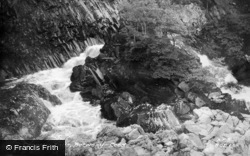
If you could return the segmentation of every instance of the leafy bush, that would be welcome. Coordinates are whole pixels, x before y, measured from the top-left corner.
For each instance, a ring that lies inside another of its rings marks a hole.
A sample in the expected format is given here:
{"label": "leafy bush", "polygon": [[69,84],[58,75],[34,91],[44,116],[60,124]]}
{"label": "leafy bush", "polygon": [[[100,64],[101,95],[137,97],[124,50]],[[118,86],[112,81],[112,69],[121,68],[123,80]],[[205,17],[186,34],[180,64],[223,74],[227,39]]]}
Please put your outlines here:
{"label": "leafy bush", "polygon": [[135,63],[149,73],[151,73],[152,78],[176,79],[183,80],[198,80],[215,82],[215,80],[208,70],[201,67],[200,65],[199,58],[189,53],[183,48],[177,48],[174,42],[176,41],[170,39],[171,34],[177,33],[182,35],[185,40],[188,41],[188,35],[192,35],[205,21],[204,12],[194,4],[180,5],[172,3],[172,1],[154,0],[135,0],[133,1],[126,1],[120,4],[120,13],[124,26],[120,31],[120,35],[126,38],[125,43],[122,43],[123,51],[120,57],[121,60],[125,62]]}

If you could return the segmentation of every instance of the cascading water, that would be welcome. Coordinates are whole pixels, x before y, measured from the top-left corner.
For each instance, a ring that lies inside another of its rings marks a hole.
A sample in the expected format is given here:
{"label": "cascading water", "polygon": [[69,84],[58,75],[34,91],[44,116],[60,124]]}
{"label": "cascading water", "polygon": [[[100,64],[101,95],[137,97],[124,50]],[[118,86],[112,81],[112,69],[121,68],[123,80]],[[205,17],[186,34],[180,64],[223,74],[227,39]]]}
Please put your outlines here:
{"label": "cascading water", "polygon": [[62,68],[57,68],[43,71],[30,75],[24,77],[16,81],[25,81],[29,83],[32,83],[41,85],[47,89],[53,94],[57,96],[62,102],[62,105],[52,106],[48,101],[44,101],[48,108],[50,109],[51,113],[47,121],[47,125],[50,125],[51,130],[42,132],[42,136],[48,136],[44,139],[61,139],[65,140],[69,139],[77,141],[79,139],[85,140],[87,139],[89,140],[94,139],[98,132],[100,131],[104,124],[108,124],[108,121],[100,118],[100,106],[96,106],[94,107],[89,104],[89,102],[83,102],[79,92],[72,93],[69,89],[70,82],[70,77],[72,73],[72,68],[75,66],[84,64],[86,56],[95,57],[99,55],[99,51],[104,45],[95,45],[87,48],[84,53],[77,57],[72,58],[64,64]]}
{"label": "cascading water", "polygon": [[232,89],[225,87],[222,86],[229,83],[233,83],[237,84],[237,80],[236,79],[228,69],[226,66],[221,66],[219,67],[215,65],[214,64],[206,55],[202,55],[198,54],[198,58],[199,57],[203,67],[207,67],[212,74],[215,75],[219,75],[215,78],[218,80],[217,84],[221,89],[223,93],[227,93],[231,95],[233,99],[244,100],[248,103],[250,102],[250,87],[242,86],[244,85],[239,85],[240,90],[236,90],[235,88],[230,88]]}
{"label": "cascading water", "polygon": [[199,57],[201,63],[203,68],[208,68],[208,69],[213,76],[214,74],[214,76],[217,81],[217,86],[222,89],[220,90],[224,93],[228,93],[235,99],[247,101],[246,102],[248,106],[247,107],[250,111],[250,87],[242,86],[244,85],[239,85],[240,90],[232,87],[233,88],[224,87],[226,84],[231,83],[237,84],[237,80],[236,79],[232,74],[230,70],[229,71],[227,66],[223,66],[216,63],[215,63],[209,59],[206,55],[202,55],[196,51],[196,50],[191,47],[185,45],[181,38],[177,34],[175,35],[167,36],[174,41],[175,42],[171,41],[171,43],[176,47],[185,49],[191,55],[195,55]]}

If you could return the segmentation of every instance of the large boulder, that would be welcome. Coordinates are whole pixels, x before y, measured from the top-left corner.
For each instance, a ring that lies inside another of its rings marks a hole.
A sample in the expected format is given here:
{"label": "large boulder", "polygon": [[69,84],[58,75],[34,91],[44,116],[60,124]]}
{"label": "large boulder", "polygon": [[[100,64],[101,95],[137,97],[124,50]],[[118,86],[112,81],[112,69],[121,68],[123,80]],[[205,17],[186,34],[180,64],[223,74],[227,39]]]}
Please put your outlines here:
{"label": "large boulder", "polygon": [[173,111],[170,107],[164,104],[161,105],[157,107],[151,105],[146,103],[147,104],[142,104],[136,105],[133,101],[133,96],[128,93],[124,93],[119,96],[117,101],[111,104],[111,108],[107,110],[111,112],[109,114],[113,114],[113,116],[115,116],[117,126],[122,126],[120,127],[128,126],[132,124],[137,124],[141,126],[146,132],[155,132],[159,130],[170,129],[179,130],[181,127],[180,122]]}
{"label": "large boulder", "polygon": [[54,105],[61,104],[61,101],[55,96],[50,94],[48,90],[47,90],[41,86],[37,85],[24,83],[19,83],[15,87],[6,89],[1,89],[0,96],[1,97],[0,102],[0,133],[1,139],[11,140],[14,139],[31,139],[40,135],[41,129],[50,114],[50,110],[45,106],[45,100],[49,102]]}
{"label": "large boulder", "polygon": [[234,67],[232,71],[233,71],[233,74],[240,84],[241,84],[245,85],[250,86],[250,62],[247,62],[247,60],[244,64]]}
{"label": "large boulder", "polygon": [[74,67],[72,71],[73,71],[72,74],[70,78],[72,82],[69,87],[72,92],[81,91],[86,92],[89,88],[90,87],[94,87],[96,83],[91,73],[87,68],[87,67],[83,65],[79,65],[79,66]]}
{"label": "large boulder", "polygon": [[131,116],[134,121],[136,121],[136,123],[143,127],[143,129],[147,132],[156,132],[159,130],[167,130],[165,129],[171,130],[169,129],[175,130],[177,131],[181,129],[181,125],[179,120],[171,108],[166,105],[163,104],[155,108],[148,104],[144,104],[137,107],[131,112]]}

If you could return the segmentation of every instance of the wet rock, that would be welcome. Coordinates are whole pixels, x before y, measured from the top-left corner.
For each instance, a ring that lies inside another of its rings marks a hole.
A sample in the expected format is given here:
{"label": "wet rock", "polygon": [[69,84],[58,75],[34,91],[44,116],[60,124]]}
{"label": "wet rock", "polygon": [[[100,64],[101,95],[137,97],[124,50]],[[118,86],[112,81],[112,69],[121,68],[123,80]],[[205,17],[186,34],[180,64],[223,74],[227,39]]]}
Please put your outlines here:
{"label": "wet rock", "polygon": [[52,94],[46,89],[40,85],[30,84],[20,83],[22,84],[17,84],[19,85],[15,86],[21,90],[22,89],[29,91],[29,94],[33,93],[34,94],[43,99],[43,100],[47,100],[48,101],[53,105],[58,105],[62,104],[62,103],[58,97]]}
{"label": "wet rock", "polygon": [[233,74],[240,84],[246,85],[249,86],[250,84],[250,63],[248,62],[241,63],[243,62],[240,63],[242,64],[238,64],[240,65],[234,67],[232,71],[233,71]]}
{"label": "wet rock", "polygon": [[82,91],[82,93],[87,94],[85,93],[91,92],[92,88],[95,88],[96,83],[91,73],[86,66],[80,65],[73,68],[73,72],[70,79],[71,79],[72,83],[70,85],[70,90],[73,92],[78,91]]}
{"label": "wet rock", "polygon": [[214,109],[218,109],[228,113],[242,120],[243,118],[242,114],[240,113],[249,114],[249,111],[248,111],[246,102],[244,101],[232,99],[230,95],[228,94],[223,94],[223,97],[222,102],[218,103],[211,103],[210,108]]}
{"label": "wet rock", "polygon": [[48,117],[50,113],[49,109],[45,105],[42,99],[50,101],[53,104],[60,104],[61,102],[47,91],[45,88],[32,84],[21,83],[17,85],[13,88],[5,89],[1,90],[0,95],[1,96],[0,103],[0,132],[4,139],[10,140],[15,139],[31,139],[40,135],[41,129]]}
{"label": "wet rock", "polygon": [[71,70],[73,71],[71,76],[70,79],[72,82],[76,82],[74,81],[80,82],[83,78],[84,80],[84,78],[86,75],[86,70],[83,65],[78,65],[80,66],[76,66]]}

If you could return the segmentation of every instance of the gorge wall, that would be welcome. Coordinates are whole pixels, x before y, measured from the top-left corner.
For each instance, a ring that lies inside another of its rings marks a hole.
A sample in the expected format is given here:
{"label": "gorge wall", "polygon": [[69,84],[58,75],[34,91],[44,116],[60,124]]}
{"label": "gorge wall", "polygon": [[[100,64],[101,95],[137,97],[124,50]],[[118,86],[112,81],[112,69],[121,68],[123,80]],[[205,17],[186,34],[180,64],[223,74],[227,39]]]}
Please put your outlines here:
{"label": "gorge wall", "polygon": [[[37,71],[60,66],[71,57],[75,56],[84,51],[86,45],[91,45],[104,39],[106,43],[114,40],[110,38],[119,26],[118,10],[116,8],[117,4],[121,0],[89,0],[91,1],[83,0],[79,1],[59,0],[53,2],[46,0],[34,0],[30,1],[26,0],[2,0],[0,4],[1,9],[0,14],[0,78],[1,82],[6,78],[16,77]],[[229,50],[221,47],[218,51],[218,46],[224,47],[224,45],[218,45],[218,37],[222,32],[211,32],[209,28],[213,30],[219,27],[221,21],[227,16],[233,21],[230,25],[233,32],[231,36],[236,36],[237,42],[234,43],[244,46],[236,46],[232,48],[232,53],[242,54],[240,60],[236,60],[226,59],[235,75],[240,80],[245,81],[246,74],[250,67],[247,61],[249,58],[248,45],[249,41],[248,36],[248,11],[249,2],[236,0],[207,0],[203,1],[197,0],[186,0],[182,1],[172,1],[180,6],[175,8],[178,12],[173,14],[173,10],[168,11],[173,18],[177,19],[172,27],[169,27],[170,31],[174,31],[183,35],[190,35],[190,33],[199,33],[200,29],[203,34],[197,34],[198,38],[194,39],[202,44],[201,51],[211,58],[215,57],[211,53],[215,53],[217,57],[221,52],[221,57],[228,55],[222,52]],[[207,27],[204,29],[204,23],[212,23]],[[233,62],[241,62],[241,64],[230,64]],[[235,37],[231,39],[235,42]],[[228,57],[234,58],[233,55]],[[232,45],[231,42],[227,45]],[[188,8],[183,7],[184,5]]]}
{"label": "gorge wall", "polygon": [[0,2],[0,57],[0,82],[7,78],[16,77],[38,71],[60,66],[70,58],[78,55],[84,51],[87,45],[91,45],[102,42],[102,40],[106,38],[119,27],[117,9],[116,11],[114,2],[102,0],[83,0],[79,1],[75,0],[58,0],[54,1],[46,0],[4,0]]}

